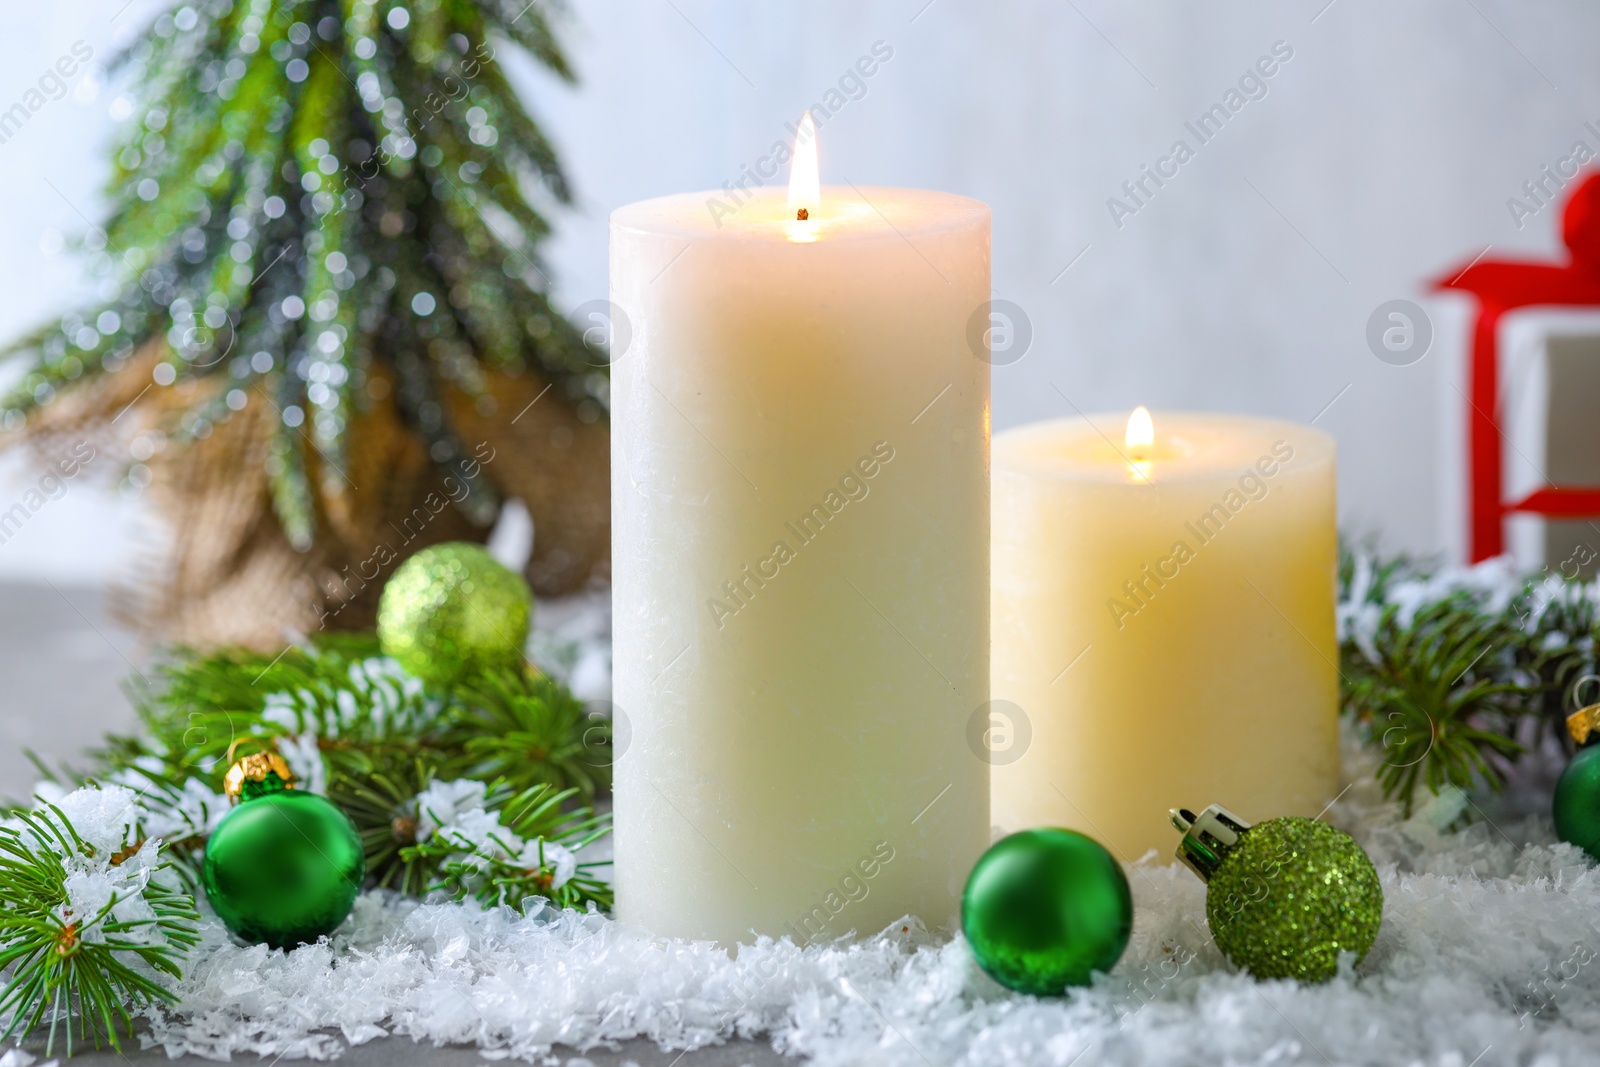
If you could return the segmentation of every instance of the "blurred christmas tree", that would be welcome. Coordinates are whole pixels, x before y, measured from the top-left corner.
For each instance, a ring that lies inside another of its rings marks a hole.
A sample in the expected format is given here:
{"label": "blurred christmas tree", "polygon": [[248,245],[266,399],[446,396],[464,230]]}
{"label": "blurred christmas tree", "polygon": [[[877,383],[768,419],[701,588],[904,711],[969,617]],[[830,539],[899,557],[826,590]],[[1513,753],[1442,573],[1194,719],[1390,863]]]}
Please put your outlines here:
{"label": "blurred christmas tree", "polygon": [[524,500],[537,530],[529,577],[541,593],[571,589],[605,566],[609,538],[605,356],[548,305],[535,246],[549,231],[546,214],[570,195],[551,147],[508,83],[503,53],[520,46],[561,79],[572,77],[547,20],[548,3],[492,0],[191,0],[164,13],[122,58],[133,86],[118,102],[127,126],[112,149],[111,219],[84,240],[116,295],[16,343],[9,354],[31,362],[23,380],[0,405],[5,427],[37,442],[94,432],[127,444],[133,484],[149,482],[174,531],[173,553],[138,607],[144,624],[166,638],[273,644],[287,628],[368,626],[382,577],[405,555],[431,542],[485,535],[505,496]]}

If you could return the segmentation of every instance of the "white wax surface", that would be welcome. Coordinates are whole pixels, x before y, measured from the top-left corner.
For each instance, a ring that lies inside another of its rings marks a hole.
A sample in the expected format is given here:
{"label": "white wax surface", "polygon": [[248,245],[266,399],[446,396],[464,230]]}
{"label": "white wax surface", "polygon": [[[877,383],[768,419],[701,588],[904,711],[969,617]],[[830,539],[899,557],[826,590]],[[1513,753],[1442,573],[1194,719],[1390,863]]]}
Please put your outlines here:
{"label": "white wax surface", "polygon": [[964,878],[989,838],[987,766],[966,745],[967,720],[988,696],[988,366],[968,345],[968,325],[989,298],[989,212],[981,203],[937,192],[831,186],[810,223],[792,223],[779,192],[765,194],[716,226],[702,192],[629,205],[611,217],[612,298],[632,324],[632,342],[613,368],[615,700],[632,733],[615,769],[617,914],[663,934],[738,941],[754,933],[807,937],[878,930],[908,912],[939,926],[954,919]]}

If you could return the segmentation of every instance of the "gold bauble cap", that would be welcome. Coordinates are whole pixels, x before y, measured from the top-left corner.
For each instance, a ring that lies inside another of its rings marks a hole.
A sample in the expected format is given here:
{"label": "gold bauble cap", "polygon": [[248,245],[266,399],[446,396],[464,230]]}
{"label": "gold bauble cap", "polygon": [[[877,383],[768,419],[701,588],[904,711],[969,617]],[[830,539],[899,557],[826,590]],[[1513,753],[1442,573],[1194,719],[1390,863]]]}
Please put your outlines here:
{"label": "gold bauble cap", "polygon": [[1600,704],[1594,704],[1580,709],[1568,716],[1566,721],[1569,734],[1576,745],[1582,746],[1587,742],[1591,734],[1600,730]]}
{"label": "gold bauble cap", "polygon": [[277,752],[265,749],[243,756],[234,761],[234,751],[241,742],[236,741],[229,749],[228,758],[233,761],[224,778],[224,791],[234,804],[239,802],[246,783],[264,783],[270,775],[280,778],[285,788],[292,788],[297,780],[287,763]]}

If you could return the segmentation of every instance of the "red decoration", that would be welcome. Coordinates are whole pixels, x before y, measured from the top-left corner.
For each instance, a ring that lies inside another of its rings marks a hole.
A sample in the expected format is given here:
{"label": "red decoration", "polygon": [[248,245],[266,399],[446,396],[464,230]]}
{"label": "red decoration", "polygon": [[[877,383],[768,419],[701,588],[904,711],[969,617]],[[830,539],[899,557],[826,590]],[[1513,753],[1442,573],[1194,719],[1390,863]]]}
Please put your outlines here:
{"label": "red decoration", "polygon": [[1470,367],[1469,434],[1470,555],[1473,562],[1499,555],[1504,549],[1504,523],[1508,513],[1521,512],[1568,518],[1600,516],[1600,488],[1546,486],[1517,501],[1504,501],[1498,394],[1497,328],[1502,315],[1511,310],[1533,306],[1600,306],[1600,173],[1592,173],[1579,184],[1564,207],[1562,235],[1570,255],[1569,263],[1481,260],[1471,262],[1433,283],[1435,289],[1457,289],[1475,294],[1479,303]]}

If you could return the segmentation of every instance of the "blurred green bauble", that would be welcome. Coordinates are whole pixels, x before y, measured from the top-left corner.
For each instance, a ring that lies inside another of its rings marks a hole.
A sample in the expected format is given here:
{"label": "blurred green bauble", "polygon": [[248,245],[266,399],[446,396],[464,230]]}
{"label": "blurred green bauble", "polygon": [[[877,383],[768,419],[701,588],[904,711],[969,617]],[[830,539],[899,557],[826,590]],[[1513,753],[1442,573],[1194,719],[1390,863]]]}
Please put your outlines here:
{"label": "blurred green bauble", "polygon": [[1291,978],[1306,982],[1324,982],[1335,975],[1340,952],[1349,951],[1362,959],[1374,943],[1382,919],[1383,897],[1376,869],[1364,850],[1350,835],[1316,819],[1280,816],[1247,828],[1210,877],[1207,895],[1207,918],[1217,946],[1231,961],[1258,978]]}
{"label": "blurred green bauble", "polygon": [[1555,788],[1553,802],[1553,814],[1556,831],[1561,840],[1578,846],[1592,857],[1600,860],[1600,745],[1593,745],[1579,750],[1564,770]]}
{"label": "blurred green bauble", "polygon": [[1088,985],[1093,972],[1109,972],[1126,948],[1132,928],[1132,901],[1127,881],[1119,864],[1101,844],[1079,832],[1043,827],[1013,834],[994,844],[977,862],[966,884],[962,902],[962,928],[978,962],[989,975],[1010,988],[1035,995],[1061,995],[1068,986]]}
{"label": "blurred green bauble", "polygon": [[285,789],[247,798],[225,816],[207,842],[201,873],[206,895],[214,911],[232,933],[246,941],[287,949],[331,933],[348,917],[365,875],[364,850],[353,822],[329,800],[314,794]]}
{"label": "blurred green bauble", "polygon": [[523,662],[523,649],[529,633],[532,598],[524,579],[497,561],[480,545],[452,542],[426,548],[406,560],[386,583],[378,606],[378,635],[383,651],[397,660],[406,671],[433,685],[448,686],[489,668],[516,667]]}

